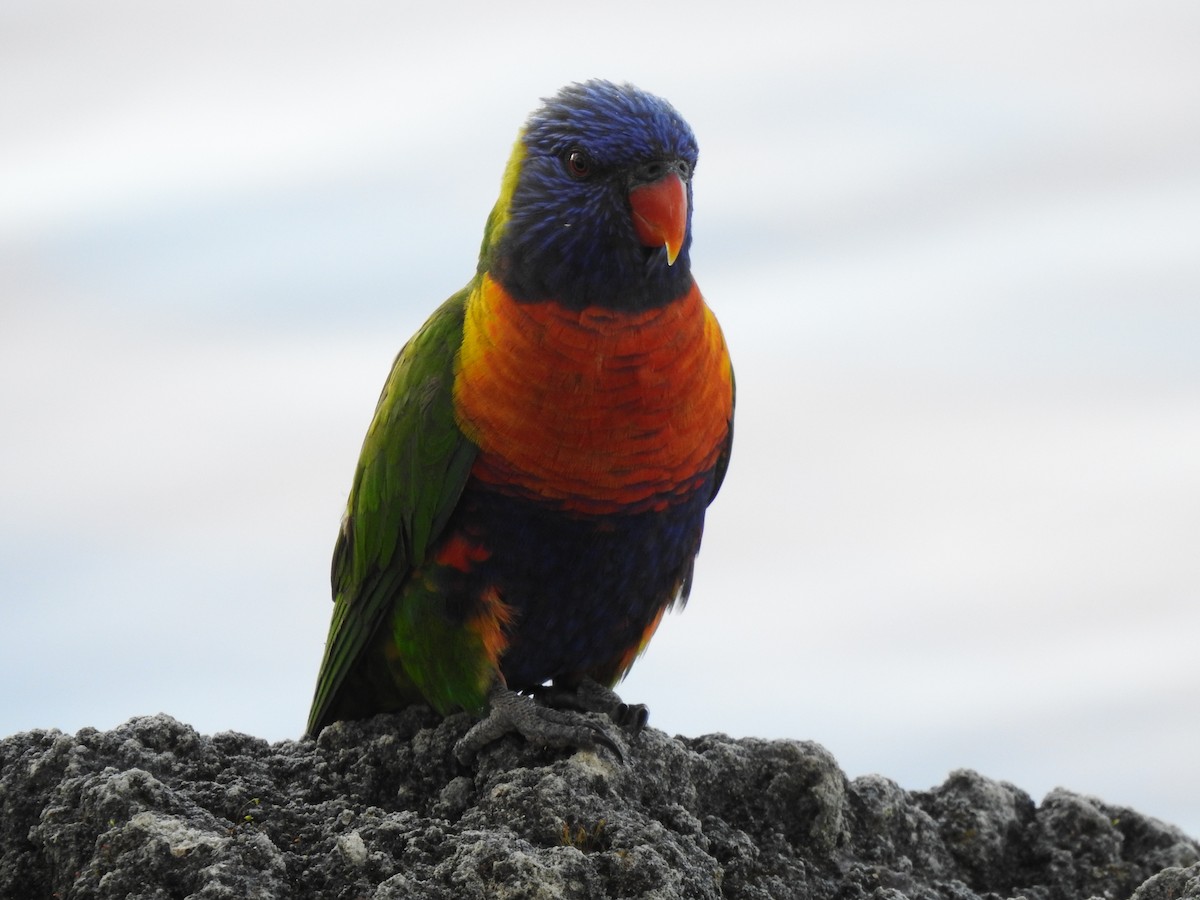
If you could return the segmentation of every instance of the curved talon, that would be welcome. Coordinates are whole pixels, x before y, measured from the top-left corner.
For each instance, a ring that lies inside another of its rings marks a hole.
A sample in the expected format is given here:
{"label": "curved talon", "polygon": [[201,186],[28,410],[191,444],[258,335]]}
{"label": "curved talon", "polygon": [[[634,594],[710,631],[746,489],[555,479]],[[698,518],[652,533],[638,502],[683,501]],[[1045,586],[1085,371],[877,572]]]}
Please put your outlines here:
{"label": "curved talon", "polygon": [[624,755],[620,748],[611,738],[608,734],[601,726],[592,723],[598,732],[595,738],[596,744],[604,747],[609,750],[620,764],[625,765],[625,760]]}
{"label": "curved talon", "polygon": [[634,738],[644,730],[649,718],[649,711],[645,704],[627,704],[622,702],[609,713],[611,718],[621,727],[629,731]]}
{"label": "curved talon", "polygon": [[649,711],[645,704],[627,704],[612,690],[590,678],[585,678],[578,683],[568,687],[557,683],[547,686],[539,686],[531,692],[540,702],[555,708],[605,713],[618,726],[630,732],[632,737],[638,736],[648,723]]}

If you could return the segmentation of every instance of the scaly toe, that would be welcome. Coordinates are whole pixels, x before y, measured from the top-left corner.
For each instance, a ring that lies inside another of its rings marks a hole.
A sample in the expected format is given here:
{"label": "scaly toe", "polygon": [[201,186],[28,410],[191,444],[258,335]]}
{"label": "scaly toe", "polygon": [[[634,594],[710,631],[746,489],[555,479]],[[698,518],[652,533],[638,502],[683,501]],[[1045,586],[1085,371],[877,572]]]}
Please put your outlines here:
{"label": "scaly toe", "polygon": [[474,726],[456,743],[454,753],[460,763],[467,764],[483,747],[502,736],[515,731],[531,743],[549,746],[595,750],[602,746],[613,754],[620,763],[624,761],[623,753],[602,725],[574,712],[541,706],[531,699],[498,684],[489,694],[489,714]]}

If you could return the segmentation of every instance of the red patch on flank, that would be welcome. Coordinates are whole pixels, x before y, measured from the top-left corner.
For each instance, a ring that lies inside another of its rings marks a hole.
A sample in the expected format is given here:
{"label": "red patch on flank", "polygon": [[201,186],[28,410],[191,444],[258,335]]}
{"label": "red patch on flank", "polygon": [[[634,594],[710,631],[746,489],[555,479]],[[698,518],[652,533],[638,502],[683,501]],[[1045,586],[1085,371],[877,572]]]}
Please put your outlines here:
{"label": "red patch on flank", "polygon": [[434,562],[439,565],[446,566],[465,572],[469,570],[473,564],[487,559],[491,554],[487,548],[479,544],[468,541],[463,535],[456,533],[451,535],[443,542],[434,558]]}
{"label": "red patch on flank", "polygon": [[662,508],[699,488],[715,464],[727,438],[733,403],[731,367],[721,331],[695,284],[686,295],[662,307],[634,313],[597,308],[571,310],[554,303],[518,303],[486,275],[468,303],[454,391],[460,426],[481,449],[471,474],[500,491],[552,500],[566,508],[592,513]]}
{"label": "red patch on flank", "polygon": [[512,608],[505,604],[494,587],[489,587],[480,595],[481,611],[467,622],[467,627],[478,637],[492,668],[498,668],[500,658],[510,644],[505,630],[513,618]]}

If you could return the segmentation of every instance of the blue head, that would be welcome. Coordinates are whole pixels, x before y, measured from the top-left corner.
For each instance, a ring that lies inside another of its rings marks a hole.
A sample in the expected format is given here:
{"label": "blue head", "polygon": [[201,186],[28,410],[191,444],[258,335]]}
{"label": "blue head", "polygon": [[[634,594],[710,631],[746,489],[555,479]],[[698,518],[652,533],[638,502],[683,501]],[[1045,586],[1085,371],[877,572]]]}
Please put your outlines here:
{"label": "blue head", "polygon": [[[644,309],[676,299],[690,289],[691,179],[697,160],[697,145],[690,128],[669,103],[634,87],[596,80],[566,87],[531,115],[517,143],[505,182],[505,190],[490,220],[480,264],[519,301],[552,300],[574,308],[597,306],[625,309]],[[637,222],[630,192],[675,178],[673,190],[686,193],[682,240],[672,265],[667,248],[647,237],[645,221]]]}

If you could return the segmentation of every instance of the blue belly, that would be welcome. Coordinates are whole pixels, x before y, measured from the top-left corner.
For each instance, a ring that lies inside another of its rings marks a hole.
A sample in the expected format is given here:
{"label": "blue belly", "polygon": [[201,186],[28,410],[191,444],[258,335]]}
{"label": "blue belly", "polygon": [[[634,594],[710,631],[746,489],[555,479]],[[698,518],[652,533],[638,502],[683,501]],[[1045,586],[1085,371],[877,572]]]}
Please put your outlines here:
{"label": "blue belly", "polygon": [[[450,530],[462,530],[491,551],[490,556],[471,569],[469,596],[493,586],[515,615],[507,631],[509,646],[501,660],[501,670],[510,687],[523,690],[557,677],[569,681],[587,675],[608,684],[620,677],[619,660],[641,641],[646,628],[690,579],[691,568],[699,546],[712,479],[700,490],[666,509],[625,515],[583,516],[564,513],[531,500],[498,494],[472,480],[450,522]],[[458,608],[469,615],[470,601]]]}

